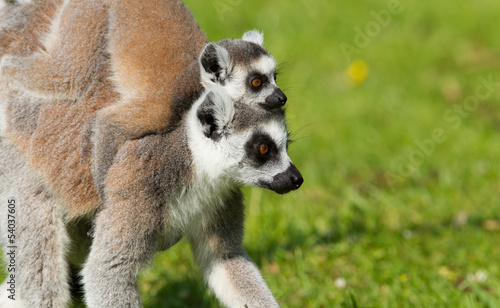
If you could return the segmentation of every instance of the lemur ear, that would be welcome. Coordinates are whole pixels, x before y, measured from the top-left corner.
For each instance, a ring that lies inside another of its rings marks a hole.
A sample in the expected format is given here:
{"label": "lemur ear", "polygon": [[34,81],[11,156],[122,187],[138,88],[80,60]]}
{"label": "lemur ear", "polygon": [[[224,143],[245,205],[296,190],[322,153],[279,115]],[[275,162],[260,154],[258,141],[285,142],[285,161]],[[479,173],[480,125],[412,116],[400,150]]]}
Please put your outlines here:
{"label": "lemur ear", "polygon": [[198,107],[197,114],[198,119],[201,123],[203,132],[206,137],[216,141],[220,140],[225,131],[226,131],[234,116],[234,104],[227,94],[223,91],[211,91],[206,96],[200,106]]}
{"label": "lemur ear", "polygon": [[205,47],[201,54],[200,58],[200,62],[202,75],[202,82],[206,83],[209,82],[223,84],[230,70],[231,63],[228,51],[223,47],[216,43],[208,43]]}
{"label": "lemur ear", "polygon": [[243,35],[242,40],[243,40],[257,44],[261,46],[263,46],[264,38],[262,33],[256,30],[251,30],[253,31],[248,31]]}

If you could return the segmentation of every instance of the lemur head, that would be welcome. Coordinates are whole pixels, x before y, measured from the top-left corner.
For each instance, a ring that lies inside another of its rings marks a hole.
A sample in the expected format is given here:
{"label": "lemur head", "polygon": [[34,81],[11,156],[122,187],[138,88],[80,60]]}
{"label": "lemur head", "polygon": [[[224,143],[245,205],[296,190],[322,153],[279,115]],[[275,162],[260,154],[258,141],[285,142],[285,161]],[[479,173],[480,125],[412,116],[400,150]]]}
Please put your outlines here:
{"label": "lemur head", "polygon": [[283,106],[286,102],[287,98],[276,83],[276,63],[274,59],[263,47],[263,35],[256,31],[250,31],[245,33],[241,39],[229,39],[223,40],[217,43],[210,43],[206,45],[200,56],[201,78],[203,86],[208,90],[213,84],[218,84],[222,86],[231,98],[232,100],[248,104],[260,104],[263,108],[271,109]]}
{"label": "lemur head", "polygon": [[217,86],[199,98],[188,115],[188,134],[189,146],[192,153],[194,167],[198,176],[213,183],[218,182],[235,183],[243,185],[253,185],[272,190],[280,194],[287,193],[300,187],[303,181],[301,174],[291,161],[287,153],[289,138],[285,123],[285,115],[282,108],[267,109],[239,102],[235,103],[221,87]]}

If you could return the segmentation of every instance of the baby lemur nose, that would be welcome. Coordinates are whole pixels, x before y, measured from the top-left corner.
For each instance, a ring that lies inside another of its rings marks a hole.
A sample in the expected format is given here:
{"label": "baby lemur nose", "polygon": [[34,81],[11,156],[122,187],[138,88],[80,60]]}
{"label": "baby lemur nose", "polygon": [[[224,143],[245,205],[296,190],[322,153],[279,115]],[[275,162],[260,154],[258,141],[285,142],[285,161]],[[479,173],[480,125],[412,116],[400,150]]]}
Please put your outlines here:
{"label": "baby lemur nose", "polygon": [[283,106],[286,103],[287,99],[286,95],[282,92],[280,88],[276,88],[274,92],[265,99],[266,107],[271,108],[275,108]]}

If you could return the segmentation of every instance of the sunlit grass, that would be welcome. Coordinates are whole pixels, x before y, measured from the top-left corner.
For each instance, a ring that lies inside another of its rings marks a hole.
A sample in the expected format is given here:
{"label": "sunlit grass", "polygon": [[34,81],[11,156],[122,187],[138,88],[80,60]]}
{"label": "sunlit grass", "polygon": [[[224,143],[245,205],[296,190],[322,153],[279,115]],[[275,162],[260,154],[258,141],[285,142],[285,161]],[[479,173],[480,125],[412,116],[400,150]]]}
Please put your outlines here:
{"label": "sunlit grass", "polygon": [[[372,13],[387,9],[389,1],[243,1],[200,2],[190,0],[188,4],[211,40],[240,36],[247,30],[255,28],[264,31],[266,45],[277,60],[289,63],[277,80],[288,96],[289,125],[297,140],[290,149],[290,155],[303,174],[306,182],[299,191],[283,196],[253,188],[246,189],[247,209],[245,248],[261,270],[279,302],[287,307],[500,307],[500,159],[500,110],[498,85],[500,80],[500,29],[496,24],[500,10],[500,1],[484,0],[479,3],[449,1],[429,2],[400,0],[402,8],[363,48],[355,45],[356,26],[364,30],[367,24],[376,20]],[[195,266],[188,245],[182,242],[169,251],[157,255],[152,265],[141,274],[140,287],[146,307],[219,307],[217,300],[207,291]],[[496,87],[470,111],[463,112],[467,99],[491,74]],[[433,136],[435,129],[441,129],[446,138],[425,151],[419,145]],[[339,46],[342,41],[360,49],[348,60]],[[345,76],[353,62],[362,63],[352,75],[355,86]]]}

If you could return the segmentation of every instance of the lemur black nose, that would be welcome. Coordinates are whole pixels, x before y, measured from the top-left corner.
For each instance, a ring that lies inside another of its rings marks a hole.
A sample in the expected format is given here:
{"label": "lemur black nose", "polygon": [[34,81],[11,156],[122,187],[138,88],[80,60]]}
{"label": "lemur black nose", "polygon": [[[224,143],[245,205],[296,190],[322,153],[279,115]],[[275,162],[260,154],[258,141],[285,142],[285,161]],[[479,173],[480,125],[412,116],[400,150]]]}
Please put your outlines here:
{"label": "lemur black nose", "polygon": [[261,104],[266,108],[270,108],[271,109],[281,107],[286,104],[287,99],[286,95],[282,92],[280,88],[276,88],[274,92],[266,98],[265,104]]}
{"label": "lemur black nose", "polygon": [[297,168],[292,164],[290,168],[289,169],[291,174],[290,176],[290,180],[292,183],[294,187],[293,189],[297,189],[301,186],[304,181],[304,180],[301,174]]}
{"label": "lemur black nose", "polygon": [[304,180],[303,179],[301,175],[297,176],[292,176],[291,180],[294,185],[295,185],[295,189],[298,189],[302,184]]}
{"label": "lemur black nose", "polygon": [[276,92],[275,92],[278,98],[278,101],[283,105],[287,102],[287,98],[285,94],[278,88]]}
{"label": "lemur black nose", "polygon": [[259,182],[257,185],[264,188],[272,190],[279,194],[284,194],[297,189],[301,186],[304,181],[302,176],[298,169],[297,169],[293,163],[290,163],[289,167],[284,171],[274,176],[271,182]]}

